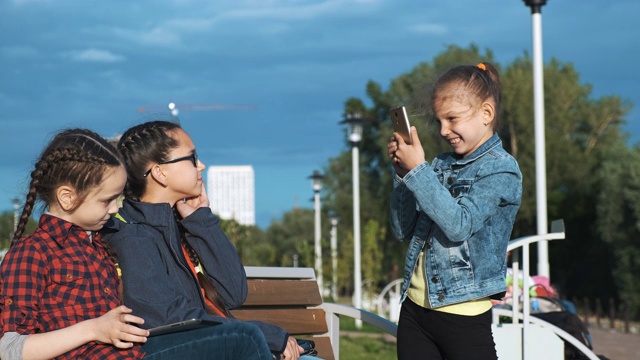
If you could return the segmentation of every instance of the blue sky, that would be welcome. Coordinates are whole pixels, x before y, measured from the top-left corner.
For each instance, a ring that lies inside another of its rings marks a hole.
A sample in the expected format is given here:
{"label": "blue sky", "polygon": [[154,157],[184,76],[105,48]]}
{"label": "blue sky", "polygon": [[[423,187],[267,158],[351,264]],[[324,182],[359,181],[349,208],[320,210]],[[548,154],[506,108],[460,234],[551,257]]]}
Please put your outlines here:
{"label": "blue sky", "polygon": [[[187,105],[248,104],[255,106],[254,110],[183,110],[179,116],[184,129],[192,135],[200,156],[207,165],[254,165],[256,180],[256,220],[264,228],[294,206],[311,208],[312,188],[308,176],[346,148],[344,129],[339,125],[345,100],[352,96],[365,98],[365,84],[372,79],[387,89],[390,80],[435,57],[451,44],[465,47],[472,43],[491,51],[503,65],[531,50],[531,14],[522,0],[462,0],[440,1],[380,0],[301,0],[169,1],[6,0],[0,1],[0,110],[0,211],[11,209],[11,198],[24,196],[33,162],[53,132],[69,127],[88,127],[107,137],[123,131],[173,103],[188,109]],[[640,2],[635,0],[549,0],[542,10],[543,54],[546,62],[552,57],[573,63],[583,82],[593,85],[593,96],[618,95],[636,106],[626,119],[632,143],[640,139]],[[138,113],[139,106],[151,112]]]}

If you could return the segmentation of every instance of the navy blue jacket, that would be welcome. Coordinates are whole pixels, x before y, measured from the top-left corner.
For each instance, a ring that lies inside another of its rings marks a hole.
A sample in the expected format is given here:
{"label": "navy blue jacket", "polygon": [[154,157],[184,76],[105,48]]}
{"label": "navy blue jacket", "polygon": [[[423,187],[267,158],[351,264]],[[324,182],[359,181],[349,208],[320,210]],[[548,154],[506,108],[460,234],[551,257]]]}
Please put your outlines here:
{"label": "navy blue jacket", "polygon": [[[152,204],[126,200],[119,212],[127,223],[113,218],[104,228],[104,240],[117,255],[124,288],[124,304],[133,310],[133,314],[146,320],[143,327],[150,328],[192,318],[210,319],[221,323],[240,320],[212,315],[206,312],[204,299],[199,285],[188,265],[181,248],[178,223],[169,204]],[[208,278],[213,283],[228,309],[240,307],[247,297],[247,281],[245,271],[234,246],[219,227],[220,220],[207,208],[200,208],[181,221],[187,241],[196,252]],[[272,351],[279,352],[284,351],[289,334],[283,329],[275,325],[251,321],[261,328]]]}

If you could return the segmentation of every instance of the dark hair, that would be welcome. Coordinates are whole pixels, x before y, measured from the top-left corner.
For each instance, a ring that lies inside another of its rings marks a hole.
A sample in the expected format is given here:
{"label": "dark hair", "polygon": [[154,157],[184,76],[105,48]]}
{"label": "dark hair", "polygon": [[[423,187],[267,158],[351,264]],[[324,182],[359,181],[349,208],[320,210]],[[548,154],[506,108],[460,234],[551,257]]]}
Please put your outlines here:
{"label": "dark hair", "polygon": [[476,101],[480,103],[490,99],[493,100],[495,107],[495,115],[492,124],[493,131],[499,131],[501,124],[500,114],[501,112],[501,102],[502,92],[500,78],[496,68],[491,64],[487,62],[483,62],[476,65],[460,65],[451,68],[439,77],[433,87],[433,91],[431,95],[432,105],[436,98],[445,95],[447,91],[453,91],[457,89],[451,85],[461,85],[468,94],[474,96],[467,96],[467,101]]}
{"label": "dark hair", "polygon": [[109,168],[123,165],[122,159],[114,147],[106,140],[96,133],[86,129],[69,129],[58,133],[43,151],[35,164],[35,168],[31,173],[31,179],[24,207],[12,240],[12,244],[18,241],[24,231],[29,217],[37,200],[41,200],[48,206],[56,201],[56,189],[62,185],[72,186],[78,194],[77,200],[70,211],[75,211],[82,203],[91,189],[99,185],[103,180],[104,174]]}
{"label": "dark hair", "polygon": [[168,133],[181,128],[179,124],[167,121],[151,121],[133,127],[127,130],[121,137],[118,143],[118,149],[123,157],[128,178],[124,191],[125,197],[136,200],[139,200],[146,191],[146,184],[147,178],[144,176],[152,162],[161,162],[167,159],[169,152],[179,146],[178,141],[171,137]]}

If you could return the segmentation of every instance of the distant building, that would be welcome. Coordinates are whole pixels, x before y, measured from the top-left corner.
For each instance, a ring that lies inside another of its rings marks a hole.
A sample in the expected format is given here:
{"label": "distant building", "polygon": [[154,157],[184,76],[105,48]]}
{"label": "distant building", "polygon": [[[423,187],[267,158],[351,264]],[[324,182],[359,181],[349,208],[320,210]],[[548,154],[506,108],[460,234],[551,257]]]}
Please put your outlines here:
{"label": "distant building", "polygon": [[207,192],[210,202],[210,206],[213,212],[223,219],[234,219],[239,223],[245,225],[255,225],[255,200],[254,171],[252,166],[210,166],[207,172]]}

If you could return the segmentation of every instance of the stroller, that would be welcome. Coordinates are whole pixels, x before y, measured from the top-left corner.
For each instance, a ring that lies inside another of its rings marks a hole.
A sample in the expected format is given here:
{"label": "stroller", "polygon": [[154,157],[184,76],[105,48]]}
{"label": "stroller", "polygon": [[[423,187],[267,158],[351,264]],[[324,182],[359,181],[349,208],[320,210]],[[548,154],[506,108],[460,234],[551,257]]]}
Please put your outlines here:
{"label": "stroller", "polygon": [[[570,301],[566,300],[560,299],[554,289],[550,286],[548,278],[541,276],[533,276],[529,278],[529,283],[534,285],[529,288],[530,304],[530,315],[545,321],[567,332],[586,346],[591,350],[593,350],[592,340],[589,331],[587,327],[577,314],[575,306]],[[565,340],[565,360],[575,360],[588,359],[585,355],[573,345]],[[512,286],[511,281],[512,277],[509,273],[507,276],[507,282],[509,290],[505,296],[505,300],[501,302],[500,306],[511,306],[513,300],[511,294]],[[522,298],[519,298],[520,308],[522,308]],[[597,355],[601,359],[607,359],[605,356]],[[522,287],[522,282],[519,282],[520,288]],[[522,275],[518,277],[522,280]]]}

